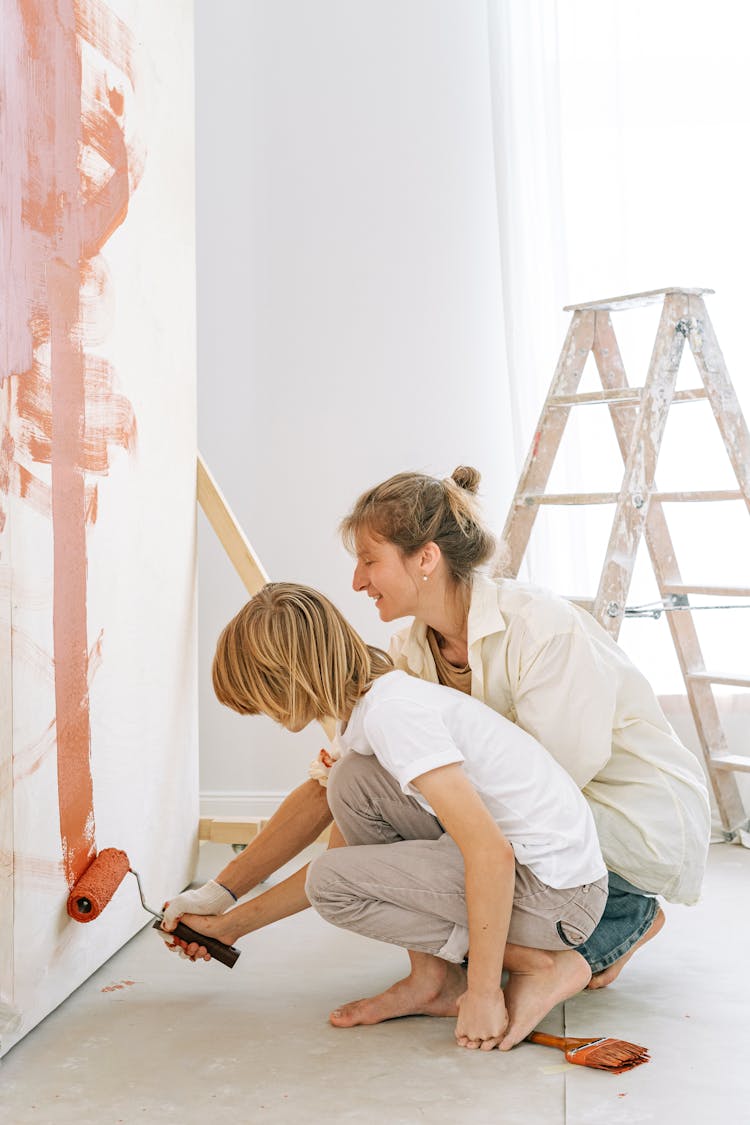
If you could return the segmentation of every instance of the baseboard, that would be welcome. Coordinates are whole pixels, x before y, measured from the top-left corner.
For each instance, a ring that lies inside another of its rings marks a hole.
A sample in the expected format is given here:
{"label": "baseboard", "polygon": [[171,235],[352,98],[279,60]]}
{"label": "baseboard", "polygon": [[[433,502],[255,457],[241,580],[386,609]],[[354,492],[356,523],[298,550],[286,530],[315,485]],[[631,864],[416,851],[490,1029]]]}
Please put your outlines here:
{"label": "baseboard", "polygon": [[270,817],[277,809],[287,794],[283,792],[259,791],[255,792],[206,790],[200,793],[200,817],[228,817],[240,819],[247,817]]}

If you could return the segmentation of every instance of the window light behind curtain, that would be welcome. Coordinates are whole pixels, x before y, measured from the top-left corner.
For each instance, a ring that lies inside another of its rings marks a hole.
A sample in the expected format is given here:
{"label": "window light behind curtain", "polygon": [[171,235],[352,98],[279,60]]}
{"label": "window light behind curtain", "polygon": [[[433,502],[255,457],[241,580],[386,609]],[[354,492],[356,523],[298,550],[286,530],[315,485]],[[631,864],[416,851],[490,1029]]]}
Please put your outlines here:
{"label": "window light behind curtain", "polygon": [[[511,407],[519,471],[554,369],[570,315],[561,312],[563,304],[675,285],[714,288],[706,302],[746,417],[750,418],[750,366],[745,348],[750,244],[747,217],[747,139],[750,122],[750,12],[729,0],[658,0],[488,0],[488,30],[506,345],[513,397]],[[594,595],[613,510],[608,507],[585,511],[542,509],[532,541],[525,577],[569,594]],[[747,585],[750,574],[750,521],[743,504],[673,505],[667,513],[685,581]],[[736,484],[707,403],[671,411],[656,478],[661,488],[735,488]],[[549,489],[557,491],[618,489],[623,468],[605,407],[573,412]],[[680,692],[682,684],[665,621],[625,621],[620,640],[661,692]],[[744,631],[750,623],[750,611],[697,613],[704,654],[709,666],[738,670],[746,666]],[[631,384],[642,385],[658,320],[657,306],[618,314],[614,321]],[[645,547],[639,552],[629,605],[658,599]],[[686,348],[679,385],[698,386],[698,376]]]}

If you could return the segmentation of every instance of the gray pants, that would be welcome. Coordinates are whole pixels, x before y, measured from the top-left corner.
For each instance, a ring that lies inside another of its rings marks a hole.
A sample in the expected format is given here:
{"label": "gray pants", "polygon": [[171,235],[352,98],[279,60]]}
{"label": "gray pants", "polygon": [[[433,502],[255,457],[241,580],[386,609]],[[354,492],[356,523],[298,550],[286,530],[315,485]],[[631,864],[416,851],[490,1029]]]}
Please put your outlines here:
{"label": "gray pants", "polygon": [[[376,758],[351,752],[333,766],[328,783],[329,806],[348,846],[330,850],[311,863],[306,882],[307,898],[320,915],[333,924],[374,939],[439,956],[448,961],[460,963],[467,956],[469,941],[463,858],[459,849],[434,816],[426,811],[414,798],[404,795],[395,779],[382,768]],[[514,899],[508,942],[526,947],[553,950],[571,949],[584,942],[594,929],[604,908],[607,894],[607,877],[586,886],[562,889],[547,888],[528,868],[516,864]]]}

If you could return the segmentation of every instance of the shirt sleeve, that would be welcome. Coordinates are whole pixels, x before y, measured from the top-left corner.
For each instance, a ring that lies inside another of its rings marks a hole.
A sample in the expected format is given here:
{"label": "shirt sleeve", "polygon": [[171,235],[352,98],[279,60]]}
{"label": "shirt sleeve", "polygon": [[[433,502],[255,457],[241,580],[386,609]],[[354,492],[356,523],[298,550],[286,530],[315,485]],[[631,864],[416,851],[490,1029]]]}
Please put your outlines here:
{"label": "shirt sleeve", "polygon": [[434,710],[408,700],[395,698],[376,704],[365,717],[364,732],[375,755],[383,768],[397,780],[403,792],[407,794],[411,782],[423,774],[445,765],[464,762],[464,757],[441,718]]}
{"label": "shirt sleeve", "polygon": [[571,631],[554,635],[530,656],[521,655],[518,662],[518,679],[514,693],[517,723],[541,743],[582,789],[611,758],[616,696],[615,675],[599,660],[594,646],[585,634]]}

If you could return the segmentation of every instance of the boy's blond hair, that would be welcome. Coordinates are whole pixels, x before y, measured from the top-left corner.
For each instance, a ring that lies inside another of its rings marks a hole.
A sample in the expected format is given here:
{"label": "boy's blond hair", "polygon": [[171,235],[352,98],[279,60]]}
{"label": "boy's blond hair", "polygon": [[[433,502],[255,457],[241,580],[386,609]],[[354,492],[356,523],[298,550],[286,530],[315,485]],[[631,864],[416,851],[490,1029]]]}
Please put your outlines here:
{"label": "boy's blond hair", "polygon": [[289,582],[267,583],[224,628],[217,643],[212,672],[214,690],[219,701],[243,715],[265,714],[278,722],[294,725],[328,717],[344,718],[377,677],[393,669],[391,659],[379,649],[366,645],[337,609],[324,595],[310,588]]}

